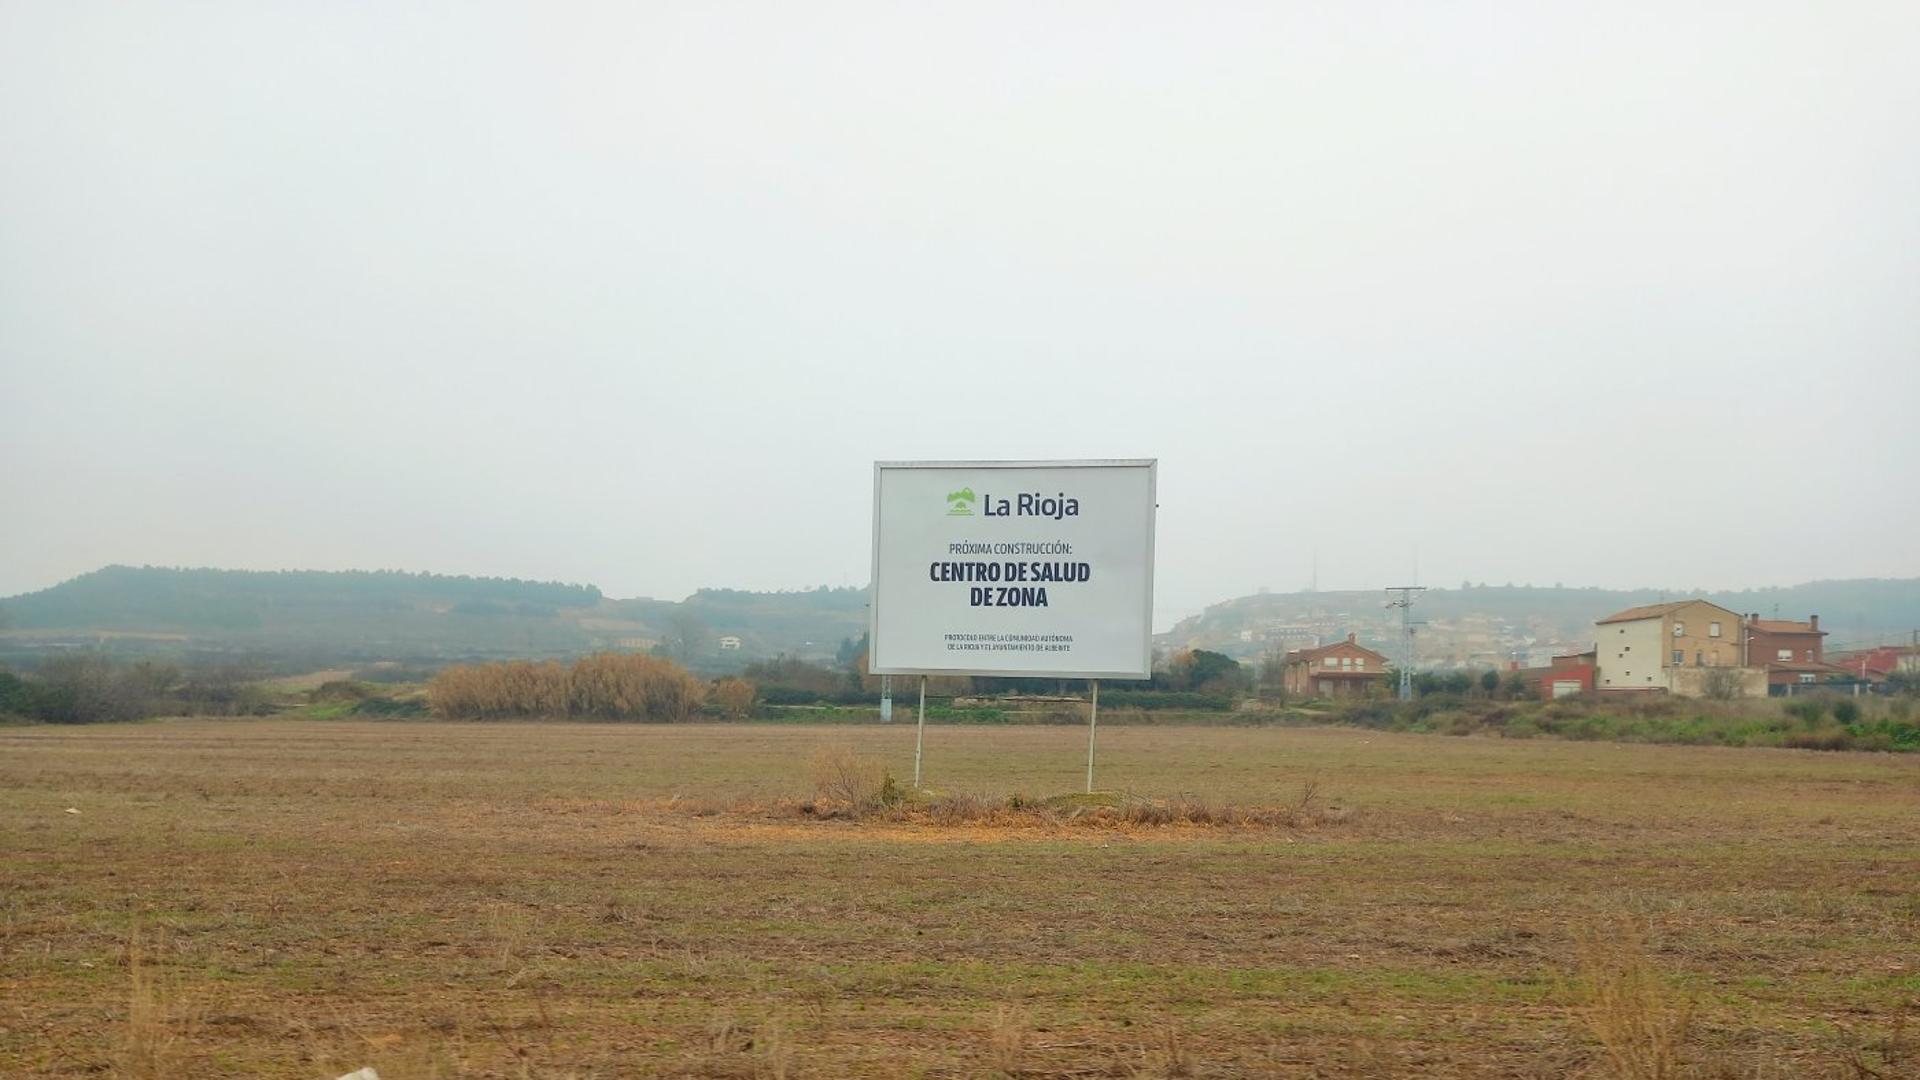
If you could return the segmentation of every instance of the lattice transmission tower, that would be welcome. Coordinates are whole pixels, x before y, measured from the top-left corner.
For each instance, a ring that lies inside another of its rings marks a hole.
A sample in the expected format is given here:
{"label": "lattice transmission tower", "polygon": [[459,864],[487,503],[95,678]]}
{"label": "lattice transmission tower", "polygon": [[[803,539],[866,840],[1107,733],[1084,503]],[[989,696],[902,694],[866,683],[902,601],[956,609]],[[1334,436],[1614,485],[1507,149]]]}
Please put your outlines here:
{"label": "lattice transmission tower", "polygon": [[1385,589],[1391,598],[1386,607],[1400,609],[1402,625],[1402,651],[1398,682],[1398,699],[1406,702],[1412,699],[1412,677],[1415,660],[1415,630],[1419,623],[1412,618],[1412,609],[1416,599],[1415,594],[1426,589],[1421,586],[1398,586]]}

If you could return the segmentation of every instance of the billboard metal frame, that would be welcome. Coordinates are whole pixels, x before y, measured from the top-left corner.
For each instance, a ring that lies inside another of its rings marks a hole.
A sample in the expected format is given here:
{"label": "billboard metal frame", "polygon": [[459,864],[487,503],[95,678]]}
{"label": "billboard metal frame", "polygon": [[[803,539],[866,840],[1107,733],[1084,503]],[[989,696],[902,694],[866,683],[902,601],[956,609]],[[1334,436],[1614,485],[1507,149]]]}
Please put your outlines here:
{"label": "billboard metal frame", "polygon": [[872,591],[869,601],[869,648],[876,651],[881,638],[879,630],[882,616],[880,584],[881,546],[881,486],[884,469],[929,469],[1146,468],[1147,474],[1146,541],[1144,635],[1139,669],[1122,671],[990,670],[963,667],[945,668],[887,667],[872,663],[874,652],[870,651],[869,675],[970,676],[1022,678],[1145,680],[1151,678],[1152,656],[1152,633],[1157,507],[1157,458],[1129,459],[1010,460],[925,460],[875,461],[872,533]]}

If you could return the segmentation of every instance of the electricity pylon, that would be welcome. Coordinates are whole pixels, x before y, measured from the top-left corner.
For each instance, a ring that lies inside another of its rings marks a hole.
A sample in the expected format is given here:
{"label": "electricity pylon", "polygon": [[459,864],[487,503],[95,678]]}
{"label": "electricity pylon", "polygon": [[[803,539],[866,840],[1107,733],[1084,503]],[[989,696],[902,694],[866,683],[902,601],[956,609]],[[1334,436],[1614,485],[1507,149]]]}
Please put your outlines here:
{"label": "electricity pylon", "polygon": [[1388,600],[1387,607],[1400,609],[1402,622],[1402,653],[1398,684],[1398,698],[1402,701],[1412,700],[1412,673],[1415,660],[1414,636],[1416,624],[1411,615],[1416,593],[1426,589],[1420,586],[1398,586],[1385,589],[1390,596],[1397,593],[1399,597]]}

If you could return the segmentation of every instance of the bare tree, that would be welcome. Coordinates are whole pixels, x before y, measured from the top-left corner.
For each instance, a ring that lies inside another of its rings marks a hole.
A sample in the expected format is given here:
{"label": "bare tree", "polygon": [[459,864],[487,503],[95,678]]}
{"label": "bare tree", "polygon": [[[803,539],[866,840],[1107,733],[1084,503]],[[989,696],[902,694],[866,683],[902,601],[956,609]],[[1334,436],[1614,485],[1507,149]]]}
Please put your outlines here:
{"label": "bare tree", "polygon": [[1276,646],[1269,646],[1262,653],[1258,666],[1258,683],[1264,689],[1279,689],[1284,687],[1285,679],[1286,654],[1283,648]]}
{"label": "bare tree", "polygon": [[1742,695],[1742,682],[1741,669],[1729,667],[1712,667],[1702,677],[1701,688],[1703,696],[1711,700],[1724,701],[1731,700]]}
{"label": "bare tree", "polygon": [[697,614],[682,606],[674,612],[670,619],[668,641],[675,657],[683,664],[689,663],[701,651],[706,635],[706,627]]}

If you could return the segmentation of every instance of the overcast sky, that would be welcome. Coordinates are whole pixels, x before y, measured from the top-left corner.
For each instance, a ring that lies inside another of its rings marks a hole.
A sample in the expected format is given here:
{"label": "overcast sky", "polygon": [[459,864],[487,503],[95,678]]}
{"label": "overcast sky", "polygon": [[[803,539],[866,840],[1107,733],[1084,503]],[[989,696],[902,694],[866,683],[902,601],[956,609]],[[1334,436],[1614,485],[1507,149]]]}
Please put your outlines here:
{"label": "overcast sky", "polygon": [[1159,457],[1159,621],[1259,587],[1325,587],[1472,581],[1728,587],[1920,572],[1920,63],[1920,4],[683,4],[127,4],[0,2],[0,594],[36,589],[110,562],[261,568],[397,568],[591,582],[617,596],[866,583],[873,459]]}

